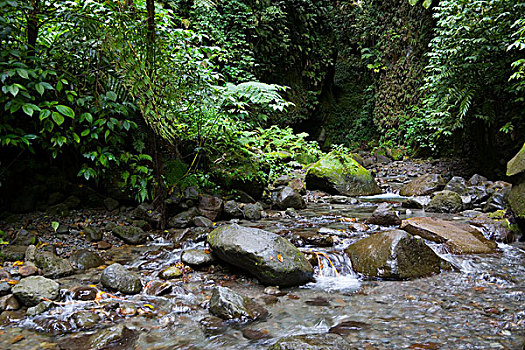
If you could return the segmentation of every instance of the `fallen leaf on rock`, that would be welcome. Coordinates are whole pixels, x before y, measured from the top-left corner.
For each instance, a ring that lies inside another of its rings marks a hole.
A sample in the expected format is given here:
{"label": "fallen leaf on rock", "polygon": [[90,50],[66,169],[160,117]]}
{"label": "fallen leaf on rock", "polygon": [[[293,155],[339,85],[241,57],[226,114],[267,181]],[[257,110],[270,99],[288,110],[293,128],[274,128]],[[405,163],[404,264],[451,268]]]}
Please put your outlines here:
{"label": "fallen leaf on rock", "polygon": [[19,342],[25,338],[23,335],[18,335],[14,337],[10,340],[11,345],[12,344],[14,344]]}
{"label": "fallen leaf on rock", "polygon": [[409,348],[409,349],[420,350],[435,350],[439,349],[439,345],[435,343],[431,342],[426,342],[428,343],[418,343],[412,344]]}

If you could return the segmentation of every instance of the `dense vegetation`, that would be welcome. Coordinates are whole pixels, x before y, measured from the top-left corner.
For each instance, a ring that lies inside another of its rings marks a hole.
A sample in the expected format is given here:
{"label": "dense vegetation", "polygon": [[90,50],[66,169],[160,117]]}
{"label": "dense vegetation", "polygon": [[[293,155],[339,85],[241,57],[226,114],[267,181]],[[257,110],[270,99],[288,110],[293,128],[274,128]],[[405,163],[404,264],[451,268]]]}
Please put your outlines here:
{"label": "dense vegetation", "polygon": [[43,1],[0,0],[0,107],[1,181],[3,189],[24,186],[28,178],[59,172],[71,179],[77,176],[108,191],[121,190],[140,201],[157,198],[161,202],[173,189],[196,184],[209,190],[243,188],[253,189],[290,170],[284,159],[307,163],[320,155],[320,148],[303,130],[322,142],[324,149],[334,145],[403,147],[407,154],[432,155],[468,154],[472,159],[504,159],[518,148],[525,135],[525,39],[524,2],[519,0],[439,0],[419,2],[412,0],[361,1],[295,0],[286,1],[252,0]]}

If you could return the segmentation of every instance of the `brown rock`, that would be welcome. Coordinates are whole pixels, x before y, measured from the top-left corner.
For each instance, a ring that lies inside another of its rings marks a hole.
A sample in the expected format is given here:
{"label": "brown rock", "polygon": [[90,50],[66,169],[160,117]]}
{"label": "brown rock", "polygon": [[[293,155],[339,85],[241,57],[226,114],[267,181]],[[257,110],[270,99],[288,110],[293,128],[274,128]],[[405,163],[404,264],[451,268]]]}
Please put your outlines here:
{"label": "brown rock", "polygon": [[429,240],[440,243],[445,243],[445,246],[450,253],[459,254],[491,253],[496,252],[497,244],[487,239],[475,228],[467,224],[453,222],[435,218],[425,217],[415,217],[403,221],[401,225],[402,229],[414,235],[418,235]]}
{"label": "brown rock", "polygon": [[19,267],[18,272],[22,277],[27,277],[33,275],[39,274],[40,270],[40,269],[33,265],[24,265]]}

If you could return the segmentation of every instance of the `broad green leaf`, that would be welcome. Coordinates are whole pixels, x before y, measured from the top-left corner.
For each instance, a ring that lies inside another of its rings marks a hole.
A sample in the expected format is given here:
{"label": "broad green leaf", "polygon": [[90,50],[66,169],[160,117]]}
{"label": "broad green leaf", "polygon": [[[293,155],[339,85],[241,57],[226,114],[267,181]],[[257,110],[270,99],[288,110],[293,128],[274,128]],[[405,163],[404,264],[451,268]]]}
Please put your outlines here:
{"label": "broad green leaf", "polygon": [[19,76],[25,79],[29,79],[27,70],[23,69],[18,69],[17,72]]}
{"label": "broad green leaf", "polygon": [[106,95],[110,100],[115,101],[117,100],[117,96],[115,92],[111,91],[108,91]]}
{"label": "broad green leaf", "polygon": [[32,116],[34,112],[34,110],[31,104],[24,104],[22,107],[22,109],[27,115]]}
{"label": "broad green leaf", "polygon": [[423,4],[423,7],[427,9],[431,6],[432,0],[424,0],[422,6]]}
{"label": "broad green leaf", "polygon": [[61,125],[64,121],[64,116],[63,118],[62,114],[56,112],[52,112],[52,119],[54,120],[57,125]]}
{"label": "broad green leaf", "polygon": [[8,87],[9,92],[14,96],[12,97],[16,97],[17,93],[18,95],[19,89],[16,85],[12,85]]}
{"label": "broad green leaf", "polygon": [[88,129],[86,129],[81,132],[81,136],[83,137],[87,136],[90,132],[90,130]]}
{"label": "broad green leaf", "polygon": [[417,0],[409,0],[409,4],[412,6],[417,5],[415,4],[419,1]]}
{"label": "broad green leaf", "polygon": [[57,111],[66,116],[72,118],[74,118],[75,114],[73,110],[70,107],[62,105],[57,105],[56,107]]}
{"label": "broad green leaf", "polygon": [[60,224],[58,222],[54,221],[51,223],[51,225],[52,227],[55,232],[56,232]]}
{"label": "broad green leaf", "polygon": [[43,95],[44,91],[45,91],[44,87],[41,83],[37,83],[36,85],[35,83],[35,88],[37,92],[41,95]]}

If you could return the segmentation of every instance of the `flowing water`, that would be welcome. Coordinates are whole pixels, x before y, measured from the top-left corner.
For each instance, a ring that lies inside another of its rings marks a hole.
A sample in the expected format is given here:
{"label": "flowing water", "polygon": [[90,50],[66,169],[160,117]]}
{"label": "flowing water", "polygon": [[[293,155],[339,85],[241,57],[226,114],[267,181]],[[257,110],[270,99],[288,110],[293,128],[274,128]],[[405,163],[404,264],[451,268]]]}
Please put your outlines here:
{"label": "flowing water", "polygon": [[[269,298],[256,280],[232,268],[217,266],[205,272],[192,272],[185,276],[185,280],[172,282],[172,290],[168,295],[156,297],[145,294],[111,297],[99,302],[77,302],[70,300],[38,316],[10,323],[4,319],[0,349],[52,349],[56,343],[98,331],[102,328],[121,322],[136,333],[135,349],[265,349],[282,336],[304,334],[325,333],[338,324],[345,325],[335,330],[355,349],[522,349],[524,343],[525,307],[525,252],[518,242],[510,245],[500,244],[498,254],[461,256],[446,254],[438,244],[430,244],[435,251],[454,266],[456,270],[431,277],[409,281],[367,281],[352,271],[350,262],[343,251],[349,244],[376,231],[388,229],[374,226],[363,232],[349,229],[351,225],[369,216],[374,208],[374,204],[334,205],[319,203],[310,206],[294,218],[284,217],[277,212],[270,212],[270,217],[255,223],[240,221],[241,225],[253,226],[278,233],[292,240],[296,232],[317,232],[321,229],[334,235],[335,245],[329,248],[300,247],[304,251],[317,257],[316,282],[299,287],[283,289],[287,295]],[[212,288],[217,285],[227,286],[266,306],[269,312],[268,319],[247,324],[220,322],[209,314],[207,307]],[[153,244],[141,247],[124,247],[114,251],[113,259],[140,273],[144,282],[154,279],[158,271],[179,261],[182,249],[176,249],[159,235]],[[80,332],[67,326],[75,313],[83,309],[99,314],[100,318],[94,330]],[[92,284],[100,270],[59,280],[63,287]],[[421,216],[425,213],[402,211],[401,216]],[[190,243],[184,248],[202,247],[204,243]],[[444,215],[447,219],[460,220],[465,218]],[[56,329],[56,335],[50,334],[48,329]]]}

